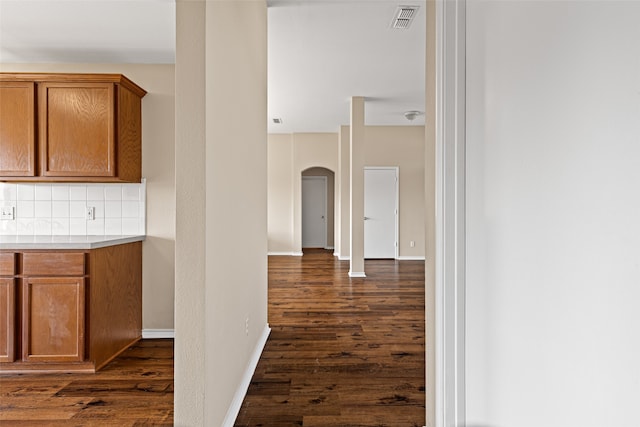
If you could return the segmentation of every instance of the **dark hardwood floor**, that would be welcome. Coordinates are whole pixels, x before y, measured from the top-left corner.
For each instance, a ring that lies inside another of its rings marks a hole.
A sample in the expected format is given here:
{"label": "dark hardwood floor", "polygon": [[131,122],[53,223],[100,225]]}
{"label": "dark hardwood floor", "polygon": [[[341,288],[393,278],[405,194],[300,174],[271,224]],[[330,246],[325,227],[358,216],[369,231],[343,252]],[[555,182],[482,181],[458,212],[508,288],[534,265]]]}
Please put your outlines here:
{"label": "dark hardwood floor", "polygon": [[0,376],[0,426],[63,426],[67,427],[82,426],[173,426],[173,340],[142,340],[121,355],[96,374],[32,374]]}
{"label": "dark hardwood floor", "polygon": [[352,279],[348,277],[349,263],[337,261],[327,250],[306,251],[303,257],[269,257],[269,320],[272,330],[236,422],[237,427],[261,426],[278,427],[295,426],[352,427],[377,426],[423,426],[425,422],[424,295],[424,261],[366,261],[366,278]]}
{"label": "dark hardwood floor", "polygon": [[[350,279],[348,275],[349,263],[337,261],[328,251],[306,251],[304,257],[269,257],[269,320],[272,330],[235,425],[239,427],[260,426],[272,427],[303,426],[344,427],[387,426],[392,427],[423,426],[425,422],[424,343],[424,261],[366,261],[367,279]],[[142,340],[96,374],[20,375],[0,375],[0,426],[169,426],[173,424],[173,340]]]}

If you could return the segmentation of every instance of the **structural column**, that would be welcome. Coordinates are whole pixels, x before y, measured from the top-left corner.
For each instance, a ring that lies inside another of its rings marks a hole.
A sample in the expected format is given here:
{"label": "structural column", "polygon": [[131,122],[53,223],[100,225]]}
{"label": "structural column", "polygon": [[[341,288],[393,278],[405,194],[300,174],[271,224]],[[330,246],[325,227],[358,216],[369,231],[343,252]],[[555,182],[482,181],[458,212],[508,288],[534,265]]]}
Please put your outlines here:
{"label": "structural column", "polygon": [[350,246],[351,252],[349,277],[365,277],[364,262],[364,168],[365,164],[364,153],[365,134],[364,113],[364,97],[352,97],[351,102],[350,143],[350,163],[351,167],[350,184]]}
{"label": "structural column", "polygon": [[339,214],[340,220],[340,227],[338,239],[338,252],[340,260],[350,259],[350,166],[350,126],[341,126],[339,136],[339,172],[340,178],[339,182],[340,194]]}

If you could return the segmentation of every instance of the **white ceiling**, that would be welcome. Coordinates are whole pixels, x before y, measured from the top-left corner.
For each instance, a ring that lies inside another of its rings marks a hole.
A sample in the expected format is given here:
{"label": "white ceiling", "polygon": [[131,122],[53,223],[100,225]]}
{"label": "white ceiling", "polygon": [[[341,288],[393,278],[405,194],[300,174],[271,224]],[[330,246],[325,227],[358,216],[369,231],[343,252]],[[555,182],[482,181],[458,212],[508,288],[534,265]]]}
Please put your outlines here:
{"label": "white ceiling", "polygon": [[[269,109],[269,132],[336,132],[339,126],[349,124],[349,101],[351,96],[365,96],[365,120],[367,125],[424,125],[423,115],[409,123],[402,114],[408,110],[424,111],[425,0],[270,0],[269,5]],[[173,63],[175,59],[175,0],[0,0],[0,63]],[[417,5],[421,7],[409,30],[392,29],[390,24],[399,5]],[[283,123],[278,125],[272,123],[274,117],[281,118]]]}

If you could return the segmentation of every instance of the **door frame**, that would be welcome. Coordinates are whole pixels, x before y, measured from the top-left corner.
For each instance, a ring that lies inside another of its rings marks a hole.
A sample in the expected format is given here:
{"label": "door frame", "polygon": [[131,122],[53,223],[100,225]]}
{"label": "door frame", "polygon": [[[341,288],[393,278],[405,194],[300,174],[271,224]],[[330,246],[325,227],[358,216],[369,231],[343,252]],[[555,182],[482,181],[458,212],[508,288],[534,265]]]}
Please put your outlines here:
{"label": "door frame", "polygon": [[[394,259],[398,260],[399,256],[399,216],[400,212],[399,201],[399,167],[395,166],[365,166],[364,169],[365,176],[364,183],[364,192],[366,197],[366,172],[368,170],[394,170],[395,172],[396,183],[395,186],[395,217],[394,232],[395,236],[394,253]],[[366,206],[366,198],[365,199],[364,198]],[[365,237],[366,240],[366,234]]]}
{"label": "door frame", "polygon": [[[323,239],[324,243],[321,247],[327,249],[327,207],[328,203],[327,196],[328,198],[327,180],[327,176],[306,176],[302,175],[301,178],[301,212],[301,233],[300,237],[302,242],[304,226],[304,206],[302,202],[304,193],[303,184],[305,180],[322,180],[324,185],[323,204]],[[304,248],[304,245],[301,246]]]}
{"label": "door frame", "polygon": [[427,425],[438,427],[466,425],[465,317],[466,267],[466,26],[466,0],[428,0],[428,10],[434,12],[428,20],[428,25],[434,25],[433,40],[435,70],[429,69],[427,73],[435,71],[435,93],[425,101],[435,106],[435,111],[430,123],[435,131],[435,252],[435,285],[429,293],[429,284],[425,282],[427,298],[434,297],[434,313],[427,312],[426,318],[435,320],[430,324],[427,320],[426,331],[435,338],[435,361],[427,357],[427,372],[435,373],[435,402],[431,402],[435,410],[433,414],[429,414],[430,405],[427,401]]}

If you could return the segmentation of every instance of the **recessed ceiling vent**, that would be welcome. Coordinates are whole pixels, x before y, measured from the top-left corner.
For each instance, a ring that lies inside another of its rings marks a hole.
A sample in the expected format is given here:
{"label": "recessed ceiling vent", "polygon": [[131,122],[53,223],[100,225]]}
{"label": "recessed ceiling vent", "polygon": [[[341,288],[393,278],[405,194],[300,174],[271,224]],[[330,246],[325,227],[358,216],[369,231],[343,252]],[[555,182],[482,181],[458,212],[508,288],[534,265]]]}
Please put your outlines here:
{"label": "recessed ceiling vent", "polygon": [[408,29],[418,12],[419,6],[399,6],[394,16],[391,27],[394,29]]}

